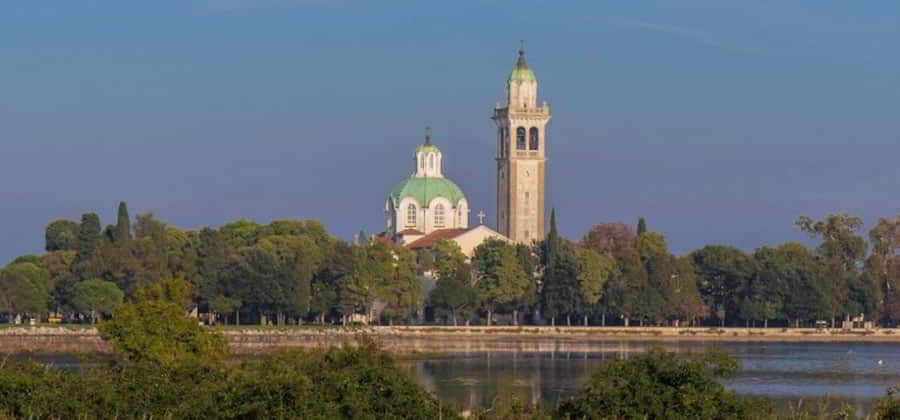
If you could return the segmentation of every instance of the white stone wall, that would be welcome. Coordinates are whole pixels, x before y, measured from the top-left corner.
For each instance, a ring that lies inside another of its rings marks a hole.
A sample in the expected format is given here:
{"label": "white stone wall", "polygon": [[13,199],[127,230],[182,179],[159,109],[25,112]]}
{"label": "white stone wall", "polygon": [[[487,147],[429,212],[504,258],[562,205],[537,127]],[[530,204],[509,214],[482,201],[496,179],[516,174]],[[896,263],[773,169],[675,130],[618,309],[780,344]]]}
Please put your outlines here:
{"label": "white stone wall", "polygon": [[[398,208],[392,207],[390,197],[386,206],[388,231],[395,234],[401,231],[411,229],[427,234],[437,229],[468,228],[469,208],[467,201],[463,198],[455,206],[446,197],[437,197],[432,200],[428,207],[420,207],[417,201],[411,197],[406,197],[400,201]],[[436,224],[435,210],[438,204],[444,207],[444,223],[441,227]],[[408,224],[409,207],[412,203],[415,208],[416,219],[414,224]]]}

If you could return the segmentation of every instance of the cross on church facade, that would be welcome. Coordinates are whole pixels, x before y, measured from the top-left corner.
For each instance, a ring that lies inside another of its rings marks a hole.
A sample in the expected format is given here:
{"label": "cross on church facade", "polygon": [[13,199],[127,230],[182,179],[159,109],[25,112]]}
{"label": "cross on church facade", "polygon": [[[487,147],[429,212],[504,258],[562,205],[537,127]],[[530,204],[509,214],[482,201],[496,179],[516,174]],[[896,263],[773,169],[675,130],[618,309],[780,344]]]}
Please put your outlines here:
{"label": "cross on church facade", "polygon": [[484,220],[486,216],[486,215],[483,210],[480,210],[477,216],[479,220],[479,223],[480,225],[484,225]]}

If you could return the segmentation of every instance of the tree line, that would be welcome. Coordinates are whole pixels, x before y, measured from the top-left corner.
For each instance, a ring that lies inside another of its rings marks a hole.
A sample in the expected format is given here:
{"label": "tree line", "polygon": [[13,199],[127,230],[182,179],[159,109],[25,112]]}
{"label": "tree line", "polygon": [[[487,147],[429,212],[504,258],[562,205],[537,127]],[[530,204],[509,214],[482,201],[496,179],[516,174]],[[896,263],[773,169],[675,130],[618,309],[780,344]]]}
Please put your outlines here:
{"label": "tree line", "polygon": [[57,220],[46,225],[44,254],[20,256],[0,270],[0,311],[9,321],[52,318],[69,322],[93,322],[107,316],[118,306],[135,298],[137,291],[167,279],[181,279],[190,286],[189,304],[213,323],[273,323],[278,325],[308,323],[489,323],[572,325],[806,325],[819,320],[837,321],[862,315],[885,326],[900,322],[900,217],[878,220],[864,238],[861,218],[836,213],[819,220],[801,216],[796,222],[799,231],[817,243],[812,248],[799,241],[761,247],[749,253],[727,245],[708,245],[680,257],[670,252],[663,234],[648,229],[643,218],[635,226],[610,222],[594,226],[576,242],[559,236],[553,212],[547,238],[530,246],[491,239],[478,246],[470,259],[450,240],[416,253],[385,240],[345,241],[335,238],[317,221],[282,220],[264,224],[240,220],[218,227],[186,230],[167,225],[148,212],[131,219],[126,203],[120,203],[116,223],[103,228],[97,213],[84,213],[79,221]]}

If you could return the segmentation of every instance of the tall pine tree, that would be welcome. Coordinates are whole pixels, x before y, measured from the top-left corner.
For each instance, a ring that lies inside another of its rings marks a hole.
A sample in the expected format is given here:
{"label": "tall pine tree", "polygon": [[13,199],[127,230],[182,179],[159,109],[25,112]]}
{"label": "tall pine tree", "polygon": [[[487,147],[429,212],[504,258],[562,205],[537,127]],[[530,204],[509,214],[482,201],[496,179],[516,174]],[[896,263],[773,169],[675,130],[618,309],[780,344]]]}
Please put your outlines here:
{"label": "tall pine tree", "polygon": [[641,216],[638,221],[637,228],[637,235],[641,235],[647,231],[647,227],[645,219]]}

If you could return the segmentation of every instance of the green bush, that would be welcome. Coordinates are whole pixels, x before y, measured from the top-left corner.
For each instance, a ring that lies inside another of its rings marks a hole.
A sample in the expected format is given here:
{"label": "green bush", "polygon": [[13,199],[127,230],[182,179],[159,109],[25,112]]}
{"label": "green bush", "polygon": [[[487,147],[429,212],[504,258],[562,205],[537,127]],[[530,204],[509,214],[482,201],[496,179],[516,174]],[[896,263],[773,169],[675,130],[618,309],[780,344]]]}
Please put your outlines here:
{"label": "green bush", "polygon": [[105,418],[224,419],[265,418],[339,419],[458,419],[457,411],[442,403],[394,367],[392,359],[372,342],[364,340],[357,345],[320,351],[292,351],[239,363],[235,362],[160,364],[145,360],[77,370],[54,369],[34,362],[12,362],[0,369],[0,413],[15,418],[96,419]]}
{"label": "green bush", "polygon": [[296,418],[309,419],[457,419],[457,414],[394,367],[393,359],[370,339],[360,339],[356,345],[325,350],[292,351],[240,362],[227,359],[227,344],[222,334],[199,326],[195,320],[185,315],[181,297],[187,290],[178,279],[169,281],[170,287],[140,294],[140,301],[120,305],[112,320],[100,324],[101,337],[111,342],[118,358],[105,365],[76,369],[58,369],[30,361],[5,363],[0,368],[0,418],[99,419],[111,418],[196,419]]}
{"label": "green bush", "polygon": [[592,375],[584,389],[560,403],[554,417],[562,419],[735,419],[764,418],[770,416],[771,407],[758,401],[739,397],[732,391],[726,390],[716,379],[731,376],[738,368],[737,362],[721,352],[709,352],[701,356],[684,356],[660,350],[651,350],[627,360],[608,361]]}

